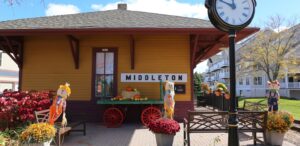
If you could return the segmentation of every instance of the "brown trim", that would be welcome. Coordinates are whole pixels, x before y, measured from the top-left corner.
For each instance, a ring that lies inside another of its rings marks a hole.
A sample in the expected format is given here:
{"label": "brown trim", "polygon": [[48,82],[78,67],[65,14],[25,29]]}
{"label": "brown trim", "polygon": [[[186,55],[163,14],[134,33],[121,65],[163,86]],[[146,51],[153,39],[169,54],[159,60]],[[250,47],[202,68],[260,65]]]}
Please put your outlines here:
{"label": "brown trim", "polygon": [[9,40],[8,37],[5,36],[3,37],[5,41],[7,46],[8,46],[7,49],[8,49],[7,52],[11,52],[6,54],[11,55],[10,53],[11,53],[15,56],[11,57],[13,56],[9,56],[16,62],[20,61],[19,60],[19,57],[17,51],[14,49],[13,48],[10,38]]}
{"label": "brown trim", "polygon": [[75,67],[75,69],[79,69],[80,49],[80,41],[78,39],[71,35],[68,35],[69,43],[70,43],[70,47],[72,54]]}
{"label": "brown trim", "polygon": [[130,35],[130,50],[131,64],[131,70],[134,70],[135,68],[135,40],[133,35]]}
{"label": "brown trim", "polygon": [[[193,38],[192,34],[191,36],[190,34],[190,50],[189,48],[190,52],[190,81],[191,95],[191,101],[193,101],[194,92],[193,81],[194,83],[193,78],[193,70],[194,66],[193,68],[194,64],[193,55],[194,46],[192,41],[191,41]],[[198,41],[197,39],[196,41]],[[196,43],[195,41],[194,43]]]}
{"label": "brown trim", "polygon": [[18,86],[20,92],[21,90],[22,92],[23,78],[23,71],[24,57],[24,50],[25,50],[24,46],[24,42],[22,39],[20,42],[20,49],[21,47],[20,52],[20,57],[19,55],[20,59],[19,74],[19,88]]}
{"label": "brown trim", "polygon": [[[0,33],[7,36],[12,35],[45,35],[70,34],[91,34],[108,33],[129,34],[134,34],[161,33],[172,33],[193,34],[212,34],[212,33],[221,35],[227,33],[223,32],[222,32],[215,28],[86,28],[82,28],[64,29],[66,28],[56,29],[49,28],[47,29],[4,29],[0,30]],[[255,28],[251,27],[253,28],[247,28],[240,31],[239,33],[251,34],[258,31],[259,29],[260,28]]]}
{"label": "brown trim", "polygon": [[[92,74],[91,89],[92,87],[91,94],[91,101],[95,101],[98,99],[95,96],[95,80],[96,64],[96,53],[99,52],[113,52],[114,54],[114,86],[114,95],[112,96],[116,96],[117,95],[118,87],[118,55],[118,48],[116,47],[95,47],[93,48],[92,61]],[[103,49],[108,49],[107,51],[103,51]]]}
{"label": "brown trim", "polygon": [[[198,39],[199,39],[199,35],[196,35],[193,42],[194,44],[193,50],[192,53],[192,61],[193,59],[192,64],[194,66],[195,55],[196,55],[198,48],[197,50],[199,42]],[[191,39],[190,39],[191,41],[193,40]]]}
{"label": "brown trim", "polygon": [[23,57],[22,53],[23,49],[23,37],[12,37],[2,36],[2,39],[0,41],[0,49],[4,51],[17,65],[21,68],[23,64]]}
{"label": "brown trim", "polygon": [[205,56],[209,56],[207,55],[208,51],[212,51],[217,52],[212,54],[217,54],[215,53],[222,51],[218,49],[223,46],[224,46],[223,44],[225,43],[217,43],[215,44],[214,44],[206,48],[203,49],[199,52],[200,53],[196,55],[199,56],[194,59],[195,64],[196,63],[201,62]]}
{"label": "brown trim", "polygon": [[24,42],[23,37],[12,37],[2,36],[2,38],[0,44],[0,49],[4,51],[18,66],[19,68],[19,90],[21,91],[22,87],[22,83],[23,77],[22,79],[23,69],[23,64],[24,58],[23,60],[24,54]]}

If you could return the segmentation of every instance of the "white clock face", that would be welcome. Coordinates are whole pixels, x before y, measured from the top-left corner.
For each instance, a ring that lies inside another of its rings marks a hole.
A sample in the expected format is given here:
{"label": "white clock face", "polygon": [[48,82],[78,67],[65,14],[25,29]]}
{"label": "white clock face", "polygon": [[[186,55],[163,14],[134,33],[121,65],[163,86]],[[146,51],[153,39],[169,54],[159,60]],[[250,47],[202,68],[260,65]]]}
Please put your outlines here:
{"label": "white clock face", "polygon": [[252,0],[216,0],[216,9],[217,13],[222,20],[226,23],[230,25],[241,25],[246,23],[251,18],[254,11],[253,2]]}

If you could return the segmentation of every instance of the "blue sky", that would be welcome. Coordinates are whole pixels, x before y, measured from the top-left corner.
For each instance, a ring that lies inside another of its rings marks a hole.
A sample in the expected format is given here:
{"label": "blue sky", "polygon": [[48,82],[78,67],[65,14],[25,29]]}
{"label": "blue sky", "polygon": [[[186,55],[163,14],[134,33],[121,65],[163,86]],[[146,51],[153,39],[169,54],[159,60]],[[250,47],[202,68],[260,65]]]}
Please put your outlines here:
{"label": "blue sky", "polygon": [[[23,18],[28,18],[46,16],[64,14],[68,14],[84,12],[99,11],[103,10],[116,9],[116,4],[120,2],[124,2],[128,4],[128,9],[130,10],[145,11],[149,12],[169,14],[173,15],[177,15],[207,19],[207,14],[206,10],[204,6],[204,0],[16,0],[20,3],[11,6],[1,0],[0,7],[0,21],[11,20]],[[269,16],[279,15],[283,17],[289,18],[296,17],[300,18],[300,0],[257,0],[256,14],[253,21],[251,25],[261,27],[267,21]],[[206,69],[205,62],[197,66],[197,71],[202,72]]]}
{"label": "blue sky", "polygon": [[[180,4],[203,5],[204,0],[19,0],[21,4],[17,4],[13,6],[8,5],[3,2],[0,5],[0,21],[15,19],[32,17],[45,16],[45,12],[50,4],[56,4],[73,5],[80,9],[80,12],[96,11],[90,7],[94,4],[100,4],[104,6],[111,3],[115,3],[121,1],[129,3],[129,10],[130,8],[130,3],[140,3],[141,11],[145,7],[149,7],[146,5],[142,5],[144,1],[150,1],[155,5],[159,5],[163,2],[170,2],[175,1]],[[285,17],[290,17],[300,15],[300,8],[299,10],[300,0],[257,0],[258,5],[256,10],[257,12],[254,19],[253,24],[257,26],[261,25],[261,21],[263,21],[268,17],[277,14],[281,15]],[[202,12],[200,9],[198,13]],[[169,9],[167,6],[165,9]]]}

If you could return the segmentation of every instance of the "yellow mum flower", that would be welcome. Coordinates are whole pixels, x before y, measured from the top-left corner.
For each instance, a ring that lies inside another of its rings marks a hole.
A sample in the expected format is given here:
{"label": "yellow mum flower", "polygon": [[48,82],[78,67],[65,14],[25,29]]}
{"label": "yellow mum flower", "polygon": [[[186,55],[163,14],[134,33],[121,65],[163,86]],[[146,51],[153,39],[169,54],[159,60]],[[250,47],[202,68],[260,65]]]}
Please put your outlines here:
{"label": "yellow mum flower", "polygon": [[284,111],[280,111],[275,113],[270,113],[268,114],[267,129],[269,131],[276,131],[281,133],[285,133],[287,131],[291,128],[294,121],[294,117],[288,112]]}
{"label": "yellow mum flower", "polygon": [[28,128],[27,126],[26,130],[21,133],[20,137],[20,141],[23,143],[40,143],[45,142],[50,140],[55,136],[56,130],[53,126],[47,123],[37,123],[35,124],[31,124]]}

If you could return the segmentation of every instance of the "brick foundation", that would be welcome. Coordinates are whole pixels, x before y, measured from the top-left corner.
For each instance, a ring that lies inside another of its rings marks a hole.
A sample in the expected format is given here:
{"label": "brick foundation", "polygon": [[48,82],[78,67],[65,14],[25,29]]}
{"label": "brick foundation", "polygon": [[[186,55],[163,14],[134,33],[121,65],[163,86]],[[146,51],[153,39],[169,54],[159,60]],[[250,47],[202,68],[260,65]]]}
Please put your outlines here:
{"label": "brick foundation", "polygon": [[184,117],[186,117],[188,109],[189,110],[194,110],[194,105],[192,101],[176,101],[175,108],[175,114],[174,116],[175,120],[176,120],[180,122],[182,122]]}
{"label": "brick foundation", "polygon": [[[110,107],[110,105],[98,105],[91,101],[67,101],[67,116],[68,120],[73,121],[83,120],[84,119],[89,122],[102,122],[102,117],[104,110],[108,107]],[[128,105],[126,109],[122,108],[122,109],[127,111],[126,114],[125,123],[140,123],[140,117],[141,111],[148,105]],[[192,101],[177,101],[175,105],[175,112],[174,119],[178,121],[182,121],[185,116],[186,118],[186,112],[189,110],[194,110],[194,106]]]}

